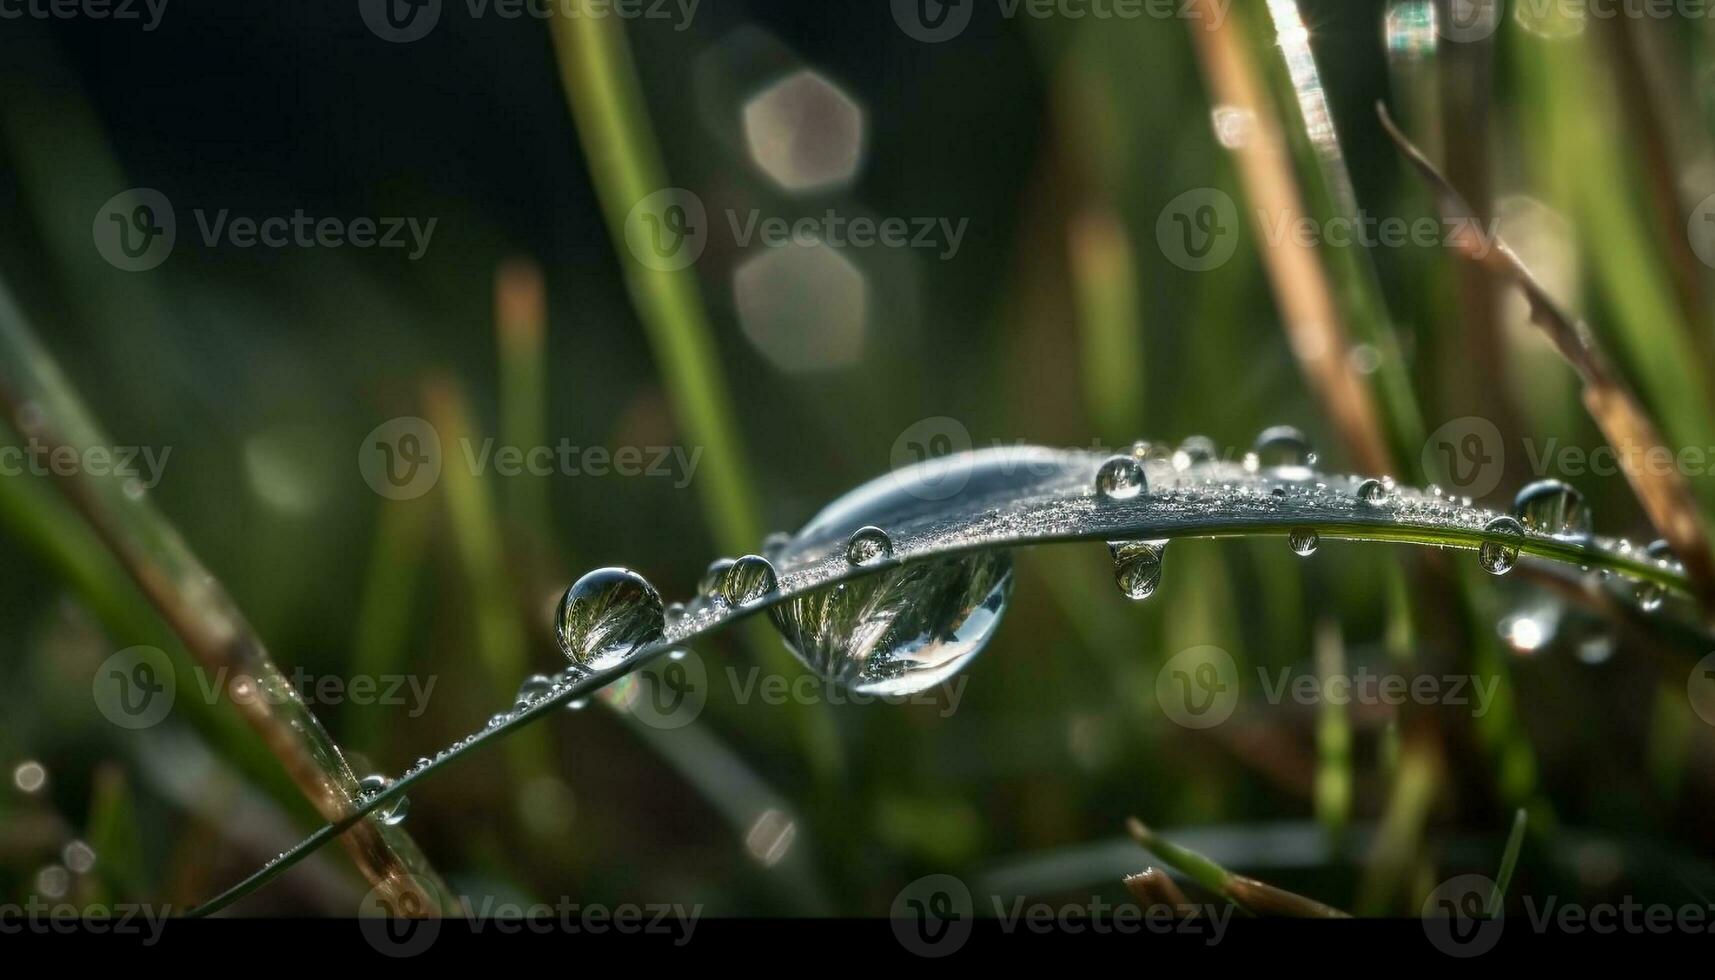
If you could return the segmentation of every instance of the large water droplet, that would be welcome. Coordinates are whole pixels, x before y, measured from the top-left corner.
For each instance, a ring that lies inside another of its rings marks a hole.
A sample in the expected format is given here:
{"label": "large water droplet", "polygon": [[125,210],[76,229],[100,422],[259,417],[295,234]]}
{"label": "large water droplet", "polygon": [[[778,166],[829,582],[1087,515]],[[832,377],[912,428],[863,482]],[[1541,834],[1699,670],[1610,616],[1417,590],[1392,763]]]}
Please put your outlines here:
{"label": "large water droplet", "polygon": [[1494,575],[1505,575],[1515,566],[1520,552],[1519,542],[1524,536],[1524,527],[1516,518],[1501,516],[1490,520],[1484,527],[1485,534],[1505,536],[1505,541],[1488,541],[1482,544],[1479,550],[1479,563],[1484,570]]}
{"label": "large water droplet", "polygon": [[757,601],[776,589],[778,582],[777,575],[771,563],[765,558],[755,555],[747,555],[736,560],[726,570],[720,586],[721,597],[728,605],[741,606]]}
{"label": "large water droplet", "polygon": [[1105,461],[1097,472],[1096,489],[1105,499],[1124,500],[1135,498],[1147,489],[1147,480],[1142,462],[1130,455],[1116,455]]}
{"label": "large water droplet", "polygon": [[892,541],[883,529],[873,526],[866,526],[854,532],[848,541],[846,549],[846,560],[855,567],[891,558],[893,554]]}
{"label": "large water droplet", "polygon": [[[402,795],[396,798],[390,805],[375,812],[375,816],[386,826],[396,826],[402,823],[408,814],[410,805],[408,797]],[[392,780],[382,774],[371,774],[360,779],[358,785],[359,793],[366,800],[383,792],[392,784]]]}
{"label": "large water droplet", "polygon": [[1525,529],[1558,537],[1582,538],[1590,536],[1592,529],[1591,517],[1581,493],[1574,488],[1558,480],[1540,480],[1527,485],[1519,491],[1514,500],[1513,516],[1519,520]]}
{"label": "large water droplet", "polygon": [[[789,599],[772,608],[769,615],[794,653],[816,672],[862,694],[907,695],[938,685],[968,664],[992,638],[1006,607],[1013,581],[1011,558],[1007,552],[987,551],[896,565],[821,591]],[[1075,480],[1087,486],[1092,476],[1087,460],[1043,448],[1003,447],[936,458],[889,473],[837,499],[809,522],[795,540],[794,549],[849,546],[855,533],[868,527],[904,527],[917,518],[947,510],[979,510],[988,500],[1003,501],[1048,482]]]}
{"label": "large water droplet", "polygon": [[1381,506],[1389,501],[1391,494],[1387,484],[1378,479],[1366,479],[1359,486],[1357,490],[1357,496],[1359,500],[1372,506]]}
{"label": "large water droplet", "polygon": [[1161,579],[1164,554],[1168,543],[1165,539],[1149,541],[1120,541],[1108,542],[1113,561],[1116,584],[1123,595],[1135,601],[1142,601],[1152,596],[1158,588]]}
{"label": "large water droplet", "polygon": [[1319,546],[1320,541],[1318,532],[1313,528],[1292,528],[1287,536],[1290,549],[1299,556],[1309,556],[1315,553]]}
{"label": "large water droplet", "polygon": [[604,670],[621,662],[635,650],[661,637],[665,623],[663,602],[658,592],[643,577],[628,569],[610,567],[595,570],[583,576],[569,588],[558,607],[557,632],[562,651],[573,664],[593,670]]}

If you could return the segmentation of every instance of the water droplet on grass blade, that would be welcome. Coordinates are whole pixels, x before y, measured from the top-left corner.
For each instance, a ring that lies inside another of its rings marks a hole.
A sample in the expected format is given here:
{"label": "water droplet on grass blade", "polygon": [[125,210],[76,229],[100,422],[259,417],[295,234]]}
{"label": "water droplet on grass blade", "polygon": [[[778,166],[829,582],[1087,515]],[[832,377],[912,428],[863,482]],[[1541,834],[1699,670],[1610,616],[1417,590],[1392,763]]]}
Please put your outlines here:
{"label": "water droplet on grass blade", "polygon": [[698,593],[707,600],[717,603],[723,603],[722,587],[727,573],[734,563],[733,559],[724,557],[715,559],[708,565],[698,583]]}
{"label": "water droplet on grass blade", "polygon": [[1147,489],[1147,480],[1142,463],[1131,455],[1116,455],[1104,462],[1098,471],[1096,479],[1096,489],[1103,497],[1114,500],[1125,500],[1135,498]]}
{"label": "water droplet on grass blade", "polygon": [[776,573],[771,563],[761,556],[747,555],[736,560],[726,570],[721,583],[720,592],[723,601],[730,605],[745,605],[759,600],[776,589],[778,582]]}
{"label": "water droplet on grass blade", "polygon": [[1592,531],[1591,517],[1581,493],[1574,488],[1558,480],[1540,480],[1527,485],[1519,491],[1514,500],[1513,515],[1527,530],[1558,537],[1588,538]]}
{"label": "water droplet on grass blade", "polygon": [[1505,536],[1505,541],[1487,541],[1479,548],[1479,563],[1484,570],[1494,575],[1505,575],[1515,566],[1520,552],[1519,542],[1523,538],[1524,528],[1520,521],[1512,517],[1502,516],[1490,520],[1484,527],[1485,534]]}
{"label": "water droplet on grass blade", "polygon": [[[386,826],[397,826],[404,821],[409,811],[409,799],[405,795],[395,798],[392,804],[375,812],[375,816]],[[360,779],[358,785],[359,792],[365,801],[387,790],[392,784],[392,780],[382,774],[371,774]]]}
{"label": "water droplet on grass blade", "polygon": [[1318,532],[1311,528],[1293,528],[1288,535],[1288,543],[1291,550],[1297,555],[1306,557],[1315,553],[1319,546],[1320,541]]}
{"label": "water droplet on grass blade", "polygon": [[1209,436],[1193,435],[1183,440],[1172,456],[1172,465],[1177,469],[1183,470],[1195,465],[1214,461],[1219,453],[1219,448]]}
{"label": "water droplet on grass blade", "polygon": [[573,664],[593,670],[604,670],[621,662],[635,650],[661,637],[665,624],[664,606],[659,593],[643,577],[628,569],[610,567],[595,570],[582,577],[566,592],[558,610],[557,631],[562,651]]}
{"label": "water droplet on grass blade", "polygon": [[1113,560],[1116,584],[1123,595],[1134,601],[1142,601],[1152,596],[1158,588],[1162,573],[1163,558],[1168,542],[1164,540],[1149,541],[1119,541],[1109,542],[1110,553]]}
{"label": "water droplet on grass blade", "polygon": [[1373,506],[1379,506],[1388,502],[1391,495],[1388,487],[1381,479],[1365,479],[1358,487],[1356,495],[1360,501]]}
{"label": "water droplet on grass blade", "polygon": [[[796,655],[819,674],[862,694],[908,695],[941,683],[970,662],[992,637],[1005,610],[1013,582],[1010,553],[987,550],[896,566],[819,591],[789,599],[770,609],[770,617]],[[986,501],[1009,499],[1032,487],[1073,476],[1090,464],[1055,451],[1030,447],[1005,447],[936,458],[897,470],[837,498],[807,524],[794,541],[848,548],[863,529],[899,526],[928,514],[953,508],[950,497],[970,513],[980,513]]]}
{"label": "water droplet on grass blade", "polygon": [[847,561],[856,567],[893,557],[893,546],[891,540],[883,529],[873,526],[866,526],[854,532],[848,541],[846,551]]}
{"label": "water droplet on grass blade", "polygon": [[1301,430],[1289,425],[1278,425],[1263,430],[1254,441],[1252,449],[1245,459],[1245,468],[1254,472],[1264,468],[1275,469],[1285,469],[1307,475],[1317,458],[1308,439]]}
{"label": "water droplet on grass blade", "polygon": [[524,679],[518,690],[515,703],[518,708],[527,707],[546,695],[552,690],[554,683],[553,679],[545,675],[537,674]]}

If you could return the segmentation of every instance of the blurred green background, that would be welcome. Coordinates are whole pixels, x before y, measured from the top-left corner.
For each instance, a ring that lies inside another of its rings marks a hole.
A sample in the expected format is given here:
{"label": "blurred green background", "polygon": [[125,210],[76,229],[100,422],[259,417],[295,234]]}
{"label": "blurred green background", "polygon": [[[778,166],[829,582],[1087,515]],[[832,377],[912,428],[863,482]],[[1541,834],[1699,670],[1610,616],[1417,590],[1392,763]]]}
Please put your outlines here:
{"label": "blurred green background", "polygon": [[[1276,37],[1294,3],[1233,2],[1226,34],[1181,18],[1005,17],[985,3],[952,41],[916,41],[886,5],[702,0],[692,20],[550,27],[448,5],[429,36],[399,45],[375,36],[351,2],[250,6],[176,0],[152,32],[117,22],[23,18],[0,23],[0,275],[114,446],[172,447],[152,501],[236,600],[287,674],[434,678],[426,707],[311,703],[358,773],[394,773],[484,724],[528,674],[557,668],[545,610],[582,569],[626,564],[681,601],[714,557],[739,553],[897,463],[901,435],[923,419],[954,418],[972,442],[1114,447],[1203,433],[1236,456],[1265,425],[1299,425],[1332,473],[1364,469],[1296,356],[1225,118],[1200,32],[1222,36],[1264,94],[1310,217],[1433,215],[1433,202],[1375,122],[1379,99],[1605,343],[1675,445],[1712,447],[1710,272],[1686,223],[1715,184],[1710,137],[1715,28],[1707,19],[1571,18],[1509,3],[1486,40],[1451,41],[1423,3],[1299,3],[1319,84],[1306,87],[1302,44]],[[884,914],[902,885],[929,872],[958,874],[978,893],[1124,897],[1119,878],[1152,862],[1122,835],[1128,814],[1238,870],[1348,909],[1414,914],[1437,881],[1462,870],[1493,874],[1514,808],[1532,812],[1515,891],[1585,900],[1687,901],[1710,890],[1715,743],[1685,694],[1701,637],[1690,627],[1606,616],[1581,587],[1475,575],[1469,557],[1330,541],[1307,561],[1268,540],[1175,543],[1157,596],[1133,605],[1116,592],[1103,548],[1046,548],[1020,554],[1012,608],[951,713],[941,705],[739,704],[725,668],[796,671],[765,626],[727,631],[697,647],[714,683],[693,726],[656,731],[600,704],[535,727],[415,789],[405,827],[458,895],[704,904],[712,915]],[[231,705],[203,698],[191,659],[47,479],[1,476],[0,599],[0,896],[110,896],[194,905],[252,870],[321,822]],[[1501,507],[1533,473],[1527,445],[1601,446],[1571,372],[1525,322],[1523,304],[1431,247],[1315,250],[1398,479],[1445,482],[1424,442],[1444,422],[1478,415],[1502,432],[1506,477],[1479,502]],[[1500,679],[1505,703],[1479,718],[1455,705],[1318,710],[1246,691],[1231,722],[1206,732],[1175,726],[1157,702],[1156,673],[1175,652],[1208,643],[1228,651],[1243,668],[1469,674]],[[613,179],[585,41],[628,45],[664,180],[707,205],[710,242],[686,273],[653,277],[616,243]],[[786,249],[767,276],[725,225],[753,208],[769,216],[924,217],[968,224],[956,254],[909,248]],[[194,209],[246,215],[409,216],[438,221],[427,251],[209,246],[197,237]],[[694,478],[472,474],[453,447],[462,434],[510,443],[703,450]],[[178,709],[139,733],[108,723],[89,693],[104,659],[138,643],[165,648],[178,671]],[[366,433],[398,416],[425,416],[441,435],[446,469],[432,493],[398,502],[371,491],[356,463]],[[104,261],[91,239],[103,203],[129,187],[155,188],[175,204],[179,242],[159,269],[129,274]],[[1176,266],[1157,237],[1166,207],[1196,188],[1221,189],[1245,217],[1231,261],[1203,273]],[[238,907],[249,914],[353,914],[366,884],[332,847]],[[1621,475],[1578,477],[1602,533],[1654,538]],[[750,109],[794,149],[772,172]],[[794,191],[791,168],[826,164],[851,175]],[[773,84],[795,78],[804,101],[756,108]],[[1700,501],[1715,501],[1708,473],[1691,474]]]}

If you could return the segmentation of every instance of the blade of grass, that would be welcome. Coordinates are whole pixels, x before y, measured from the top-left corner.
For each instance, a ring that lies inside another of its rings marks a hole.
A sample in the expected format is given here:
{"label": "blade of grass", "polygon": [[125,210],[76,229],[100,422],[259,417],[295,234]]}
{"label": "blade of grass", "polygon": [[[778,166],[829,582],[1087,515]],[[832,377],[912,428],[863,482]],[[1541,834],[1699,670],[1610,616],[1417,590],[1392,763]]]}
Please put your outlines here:
{"label": "blade of grass", "polygon": [[1151,492],[1126,501],[1096,500],[1090,488],[1106,455],[1068,450],[1051,478],[1001,508],[989,496],[961,502],[964,508],[906,518],[888,532],[894,543],[893,559],[855,566],[847,560],[844,541],[816,541],[784,554],[777,588],[752,603],[736,606],[699,601],[666,628],[661,638],[636,648],[626,660],[586,675],[461,741],[372,796],[350,817],[324,828],[196,911],[209,914],[254,891],[371,811],[404,794],[411,786],[471,753],[709,633],[789,600],[904,564],[993,549],[1054,542],[1284,536],[1302,527],[1316,527],[1322,538],[1398,542],[1474,551],[1486,543],[1518,546],[1521,553],[1583,567],[1603,569],[1682,591],[1686,584],[1675,570],[1637,558],[1637,548],[1621,548],[1613,542],[1575,542],[1530,532],[1518,538],[1486,530],[1494,512],[1447,504],[1419,491],[1395,489],[1393,509],[1378,508],[1332,488],[1332,483],[1358,481],[1323,475],[1299,496],[1274,497],[1275,474],[1221,461],[1195,465],[1180,473],[1158,463],[1150,477]]}
{"label": "blade of grass", "polygon": [[1075,287],[1075,298],[1083,357],[1083,374],[1090,415],[1099,437],[1121,446],[1144,423],[1144,358],[1141,308],[1134,283],[1135,263],[1130,237],[1113,212],[1094,208],[1074,218],[1069,231],[1069,264]]}
{"label": "blade of grass", "polygon": [[1486,903],[1485,912],[1492,919],[1500,913],[1520,856],[1527,827],[1527,809],[1519,808],[1516,812],[1497,874],[1494,887]]}
{"label": "blade of grass", "polygon": [[1314,900],[1256,880],[1233,874],[1201,854],[1178,846],[1157,836],[1137,818],[1131,816],[1126,823],[1127,831],[1134,840],[1165,863],[1177,869],[1198,883],[1232,901],[1241,908],[1258,915],[1306,918],[1344,918],[1346,913]]}
{"label": "blade of grass", "polygon": [[[241,712],[325,820],[338,821],[362,803],[357,780],[337,746],[269,656],[263,644],[223,587],[192,553],[178,533],[122,474],[98,475],[83,467],[77,474],[58,479],[57,485],[140,587],[185,645],[209,671],[227,671],[232,687],[243,683],[264,696],[233,697]],[[0,283],[0,398],[18,431],[56,452],[60,447],[77,454],[108,443],[57,366],[34,337],[6,287]],[[415,900],[417,908],[436,908],[417,882],[435,879],[434,871],[406,832],[372,819],[357,827],[346,843],[355,862],[386,901]]]}
{"label": "blade of grass", "polygon": [[[1259,219],[1256,228],[1265,267],[1294,353],[1313,393],[1317,395],[1358,470],[1380,474],[1393,472],[1396,455],[1381,427],[1382,419],[1368,385],[1351,370],[1346,318],[1315,248],[1290,236],[1279,242],[1268,241],[1267,215],[1287,220],[1307,213],[1292,173],[1290,158],[1276,111],[1251,65],[1249,44],[1239,11],[1233,10],[1224,20],[1192,21],[1190,28],[1214,103],[1241,115],[1246,130],[1233,148],[1244,192]],[[1219,29],[1205,29],[1204,23],[1221,23]]]}
{"label": "blade of grass", "polygon": [[[572,0],[550,23],[564,87],[630,294],[663,372],[679,429],[705,453],[698,488],[718,547],[732,555],[755,551],[762,536],[741,440],[693,267],[672,271],[650,268],[635,260],[625,242],[625,223],[634,206],[651,194],[670,187],[625,37],[623,21],[591,10],[598,0]],[[840,744],[826,715],[793,703],[789,710],[813,770],[824,784],[833,783],[839,770]],[[772,672],[793,677],[800,668],[773,639],[755,631],[746,633],[752,653]]]}
{"label": "blade of grass", "polygon": [[[1324,696],[1320,700],[1317,729],[1318,767],[1314,795],[1317,817],[1329,834],[1331,846],[1337,846],[1349,822],[1352,798],[1351,723],[1345,699]],[[1344,643],[1337,624],[1331,620],[1325,619],[1318,623],[1316,634],[1316,662],[1319,677],[1325,691],[1334,678],[1345,675],[1346,669]]]}
{"label": "blade of grass", "polygon": [[[1715,560],[1711,556],[1708,533],[1696,499],[1683,474],[1674,467],[1644,466],[1642,457],[1649,450],[1666,445],[1657,428],[1586,325],[1570,316],[1551,298],[1509,247],[1502,240],[1480,241],[1474,233],[1452,235],[1450,244],[1458,253],[1483,267],[1496,277],[1519,288],[1529,302],[1531,322],[1540,328],[1582,381],[1585,406],[1619,458],[1623,471],[1650,519],[1683,564],[1706,616],[1715,616]],[[1396,127],[1382,104],[1377,106],[1382,125],[1406,157],[1435,191],[1444,218],[1472,231],[1470,208],[1430,161]]]}

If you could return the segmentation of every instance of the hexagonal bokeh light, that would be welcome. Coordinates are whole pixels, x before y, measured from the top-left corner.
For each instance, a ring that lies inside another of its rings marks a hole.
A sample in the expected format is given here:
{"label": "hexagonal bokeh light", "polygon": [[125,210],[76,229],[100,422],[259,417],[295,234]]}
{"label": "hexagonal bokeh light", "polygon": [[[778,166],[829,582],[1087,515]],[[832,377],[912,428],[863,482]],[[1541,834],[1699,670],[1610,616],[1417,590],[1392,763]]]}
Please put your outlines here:
{"label": "hexagonal bokeh light", "polygon": [[782,188],[795,193],[826,189],[851,182],[862,161],[865,139],[864,110],[842,90],[819,73],[807,69],[794,72],[768,86],[747,101],[743,110],[745,138],[752,161]]}
{"label": "hexagonal bokeh light", "polygon": [[743,332],[761,353],[781,371],[802,372],[836,368],[854,363],[862,354],[868,322],[869,288],[865,275],[840,250],[822,243],[796,243],[767,250],[741,263],[734,272],[734,297]]}

